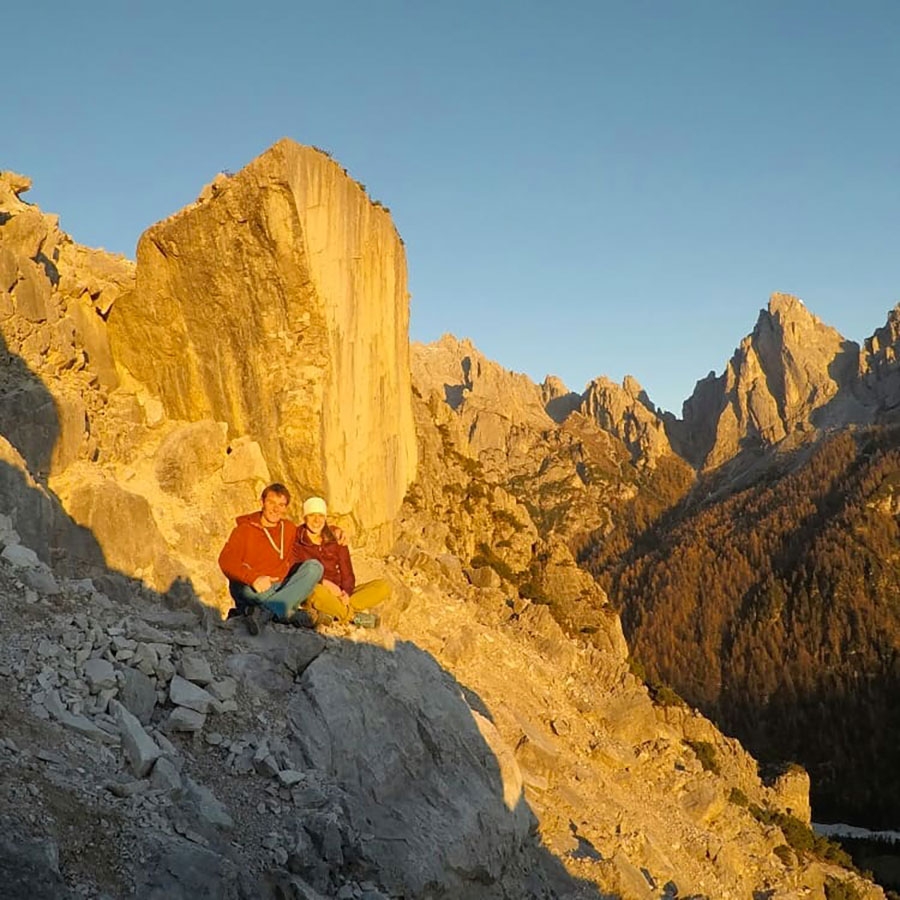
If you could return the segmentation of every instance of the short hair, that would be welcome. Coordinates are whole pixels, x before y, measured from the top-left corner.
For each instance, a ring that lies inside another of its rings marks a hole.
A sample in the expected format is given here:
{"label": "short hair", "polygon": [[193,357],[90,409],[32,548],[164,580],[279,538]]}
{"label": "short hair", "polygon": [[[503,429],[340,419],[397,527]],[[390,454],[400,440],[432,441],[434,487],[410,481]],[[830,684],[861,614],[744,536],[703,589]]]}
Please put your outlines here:
{"label": "short hair", "polygon": [[271,493],[285,498],[286,502],[290,504],[291,496],[289,490],[282,484],[277,482],[268,485],[263,491],[260,500],[265,501],[266,497]]}

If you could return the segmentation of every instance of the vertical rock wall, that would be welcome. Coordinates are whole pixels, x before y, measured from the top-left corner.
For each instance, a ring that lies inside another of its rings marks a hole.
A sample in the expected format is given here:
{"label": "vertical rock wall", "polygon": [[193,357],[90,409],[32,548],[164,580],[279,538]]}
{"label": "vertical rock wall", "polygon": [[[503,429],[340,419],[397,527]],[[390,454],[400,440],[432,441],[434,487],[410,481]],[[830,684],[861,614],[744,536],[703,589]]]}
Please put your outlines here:
{"label": "vertical rock wall", "polygon": [[390,525],[415,474],[416,452],[410,396],[406,267],[403,246],[386,209],[372,202],[340,166],[320,152],[284,139],[235,175],[217,179],[194,205],[149,229],[139,241],[135,290],[117,302],[109,319],[110,341],[123,381],[137,380],[161,399],[168,418],[225,421],[233,435],[249,435],[260,444],[273,476],[306,494],[324,492],[336,514],[350,514],[374,548],[390,541]]}

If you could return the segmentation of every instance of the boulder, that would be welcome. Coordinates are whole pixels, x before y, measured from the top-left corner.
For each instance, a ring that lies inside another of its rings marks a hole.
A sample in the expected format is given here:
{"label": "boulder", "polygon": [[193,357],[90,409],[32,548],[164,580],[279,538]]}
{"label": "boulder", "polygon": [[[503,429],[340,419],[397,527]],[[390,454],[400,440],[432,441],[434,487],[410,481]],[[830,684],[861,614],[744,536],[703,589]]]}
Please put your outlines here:
{"label": "boulder", "polygon": [[226,483],[235,483],[243,481],[270,482],[271,476],[259,443],[246,438],[232,442],[229,451],[222,468],[222,480]]}
{"label": "boulder", "polygon": [[149,568],[168,552],[156,525],[150,504],[145,497],[127,490],[111,479],[96,472],[92,477],[81,478],[69,494],[66,506],[73,519],[91,531],[102,549],[108,566],[128,572]]}
{"label": "boulder", "polygon": [[472,882],[489,883],[498,879],[525,844],[533,818],[521,799],[521,776],[509,749],[501,750],[499,735],[481,719],[476,719],[455,685],[427,654],[405,641],[390,652],[365,644],[342,646],[339,651],[322,654],[304,671],[286,711],[294,740],[301,748],[307,763],[336,781],[346,796],[351,820],[365,822],[374,835],[366,850],[377,859],[383,881],[394,892],[416,896],[426,896],[430,885],[442,885],[445,896],[466,896]]}
{"label": "boulder", "polygon": [[141,723],[146,725],[150,722],[157,698],[155,685],[149,676],[134,668],[125,668],[124,673],[124,680],[119,691],[119,700]]}
{"label": "boulder", "polygon": [[188,500],[192,497],[197,483],[208,477],[221,467],[225,459],[226,443],[224,426],[209,419],[177,427],[166,437],[156,454],[155,466],[156,476],[163,490]]}
{"label": "boulder", "polygon": [[213,706],[215,698],[205,690],[180,676],[175,674],[170,683],[169,699],[172,703],[195,711],[204,714]]}
{"label": "boulder", "polygon": [[141,778],[146,776],[158,758],[162,755],[162,751],[143,728],[137,718],[130,713],[121,703],[112,700],[109,705],[116,719],[122,742],[122,746],[130,766],[136,777]]}

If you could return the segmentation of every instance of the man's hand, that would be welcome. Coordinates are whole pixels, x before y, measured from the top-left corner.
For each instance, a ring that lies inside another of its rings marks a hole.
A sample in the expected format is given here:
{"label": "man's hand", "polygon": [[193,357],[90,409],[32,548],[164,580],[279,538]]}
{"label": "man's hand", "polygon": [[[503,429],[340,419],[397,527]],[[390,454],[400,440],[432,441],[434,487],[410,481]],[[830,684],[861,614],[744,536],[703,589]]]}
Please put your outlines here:
{"label": "man's hand", "polygon": [[260,593],[264,592],[270,589],[274,582],[272,578],[268,576],[262,575],[256,578],[252,583],[251,586],[255,592]]}
{"label": "man's hand", "polygon": [[343,546],[347,546],[348,542],[345,531],[340,526],[334,525],[329,525],[331,531],[339,545]]}

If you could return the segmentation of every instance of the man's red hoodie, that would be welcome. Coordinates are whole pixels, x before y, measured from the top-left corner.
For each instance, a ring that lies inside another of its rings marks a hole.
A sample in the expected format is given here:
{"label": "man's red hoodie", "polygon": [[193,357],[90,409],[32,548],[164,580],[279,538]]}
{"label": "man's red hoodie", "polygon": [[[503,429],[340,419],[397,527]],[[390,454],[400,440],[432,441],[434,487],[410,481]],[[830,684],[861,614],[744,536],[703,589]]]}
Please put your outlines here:
{"label": "man's red hoodie", "polygon": [[268,576],[277,582],[284,581],[293,563],[293,547],[298,527],[286,518],[274,527],[266,528],[261,524],[261,511],[237,517],[236,525],[219,557],[220,568],[228,579],[249,585],[259,576]]}

